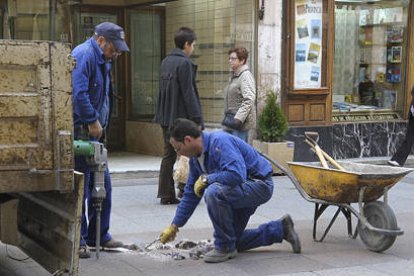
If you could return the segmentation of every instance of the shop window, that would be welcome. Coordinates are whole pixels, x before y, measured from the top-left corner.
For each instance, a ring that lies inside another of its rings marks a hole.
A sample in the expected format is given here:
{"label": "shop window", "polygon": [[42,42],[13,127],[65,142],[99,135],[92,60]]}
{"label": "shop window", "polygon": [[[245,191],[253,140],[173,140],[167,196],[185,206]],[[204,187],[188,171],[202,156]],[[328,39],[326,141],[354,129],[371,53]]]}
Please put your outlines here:
{"label": "shop window", "polygon": [[319,90],[327,87],[327,74],[326,70],[327,52],[327,7],[328,5],[321,0],[315,0],[305,1],[297,0],[295,3],[295,27],[294,72],[293,89],[292,93],[299,93],[304,90],[313,89]]}
{"label": "shop window", "polygon": [[404,100],[405,61],[407,54],[407,18],[409,1],[373,1],[369,4],[341,1],[335,1],[335,45],[333,79],[333,121],[352,120],[364,120],[375,119],[375,112],[383,119],[392,119],[403,110]]}
{"label": "shop window", "polygon": [[153,119],[156,109],[156,104],[159,88],[159,71],[162,58],[162,37],[163,19],[161,9],[146,9],[135,11],[131,11],[129,17],[131,32],[131,86],[130,119]]}
{"label": "shop window", "polygon": [[[255,1],[249,0],[230,0],[222,1],[200,0],[196,1],[178,0],[159,5],[165,8],[165,31],[162,35],[163,40],[161,46],[156,44],[146,45],[157,40],[158,30],[153,16],[149,14],[147,19],[142,18],[141,27],[136,26],[139,31],[133,31],[137,43],[142,43],[143,48],[137,51],[142,53],[133,58],[131,62],[134,68],[131,73],[131,77],[133,84],[131,95],[133,103],[129,112],[129,119],[147,119],[152,118],[155,112],[156,100],[158,96],[158,74],[160,60],[175,47],[173,39],[174,33],[182,26],[190,27],[196,32],[197,38],[195,49],[191,57],[198,66],[197,83],[205,121],[209,123],[220,123],[223,117],[224,102],[223,90],[228,81],[229,75],[228,51],[234,46],[244,46],[249,52],[248,65],[251,71],[254,72],[255,49],[254,51],[255,37]],[[145,61],[136,59],[140,56],[146,56]],[[161,49],[165,54],[159,57]]]}
{"label": "shop window", "polygon": [[283,42],[282,69],[283,75],[282,82],[282,104],[290,125],[325,125],[330,123],[331,113],[331,101],[333,37],[333,23],[332,21],[333,1],[329,0],[296,0],[294,1],[285,1],[284,6],[284,25]]}

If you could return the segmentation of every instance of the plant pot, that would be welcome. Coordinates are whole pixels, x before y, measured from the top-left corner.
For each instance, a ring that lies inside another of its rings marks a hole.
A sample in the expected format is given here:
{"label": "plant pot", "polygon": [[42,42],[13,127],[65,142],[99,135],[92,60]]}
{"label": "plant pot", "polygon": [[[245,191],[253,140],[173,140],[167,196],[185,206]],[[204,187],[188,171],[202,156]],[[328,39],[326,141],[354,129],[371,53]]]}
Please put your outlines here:
{"label": "plant pot", "polygon": [[[287,163],[293,161],[294,147],[294,142],[290,141],[278,142],[263,142],[259,140],[253,140],[253,147],[260,152],[261,152],[270,157],[271,159],[276,161],[282,165],[285,169],[289,169]],[[281,170],[272,164],[273,169],[274,173],[281,173]]]}

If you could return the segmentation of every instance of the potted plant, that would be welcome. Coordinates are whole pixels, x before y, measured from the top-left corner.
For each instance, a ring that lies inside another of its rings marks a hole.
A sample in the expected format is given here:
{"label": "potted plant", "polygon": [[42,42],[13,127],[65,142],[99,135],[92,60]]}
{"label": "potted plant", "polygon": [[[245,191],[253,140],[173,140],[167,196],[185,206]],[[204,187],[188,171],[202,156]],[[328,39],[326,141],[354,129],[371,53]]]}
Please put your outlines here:
{"label": "potted plant", "polygon": [[[287,162],[293,160],[294,146],[294,142],[284,140],[284,137],[288,130],[288,124],[287,119],[277,101],[277,92],[275,91],[269,90],[266,96],[264,108],[258,118],[258,140],[253,140],[253,145],[256,149],[270,157],[270,158],[279,162],[282,166],[287,167]],[[277,167],[273,166],[274,173],[281,172]]]}

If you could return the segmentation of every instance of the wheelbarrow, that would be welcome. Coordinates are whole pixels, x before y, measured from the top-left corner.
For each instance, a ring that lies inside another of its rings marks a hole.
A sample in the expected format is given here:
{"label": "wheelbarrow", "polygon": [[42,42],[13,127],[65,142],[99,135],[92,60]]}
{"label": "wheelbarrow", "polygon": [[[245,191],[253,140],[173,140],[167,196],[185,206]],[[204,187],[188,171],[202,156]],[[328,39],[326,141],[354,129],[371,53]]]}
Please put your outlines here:
{"label": "wheelbarrow", "polygon": [[[383,252],[393,245],[397,236],[405,233],[397,225],[396,216],[388,204],[387,191],[402,178],[413,170],[405,168],[346,162],[336,162],[318,147],[314,151],[321,160],[325,155],[333,166],[329,166],[325,159],[320,162],[287,162],[291,171],[287,170],[276,161],[262,155],[288,176],[304,199],[315,204],[313,231],[313,240],[322,243],[340,213],[344,215],[347,221],[348,237],[355,239],[359,235],[362,241],[370,251]],[[320,238],[317,238],[317,224],[320,217],[329,206],[338,207],[327,227]],[[358,219],[357,228],[353,232],[352,223],[352,214]],[[317,145],[317,140],[309,141],[313,146]],[[358,210],[350,205],[357,202]],[[377,200],[383,196],[383,201]]]}

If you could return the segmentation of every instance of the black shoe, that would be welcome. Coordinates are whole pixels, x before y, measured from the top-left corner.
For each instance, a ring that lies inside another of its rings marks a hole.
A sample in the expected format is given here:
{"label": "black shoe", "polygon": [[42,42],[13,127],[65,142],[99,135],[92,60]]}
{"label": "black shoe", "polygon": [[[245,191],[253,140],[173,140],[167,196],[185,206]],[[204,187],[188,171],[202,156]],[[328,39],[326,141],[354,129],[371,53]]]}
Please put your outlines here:
{"label": "black shoe", "polygon": [[160,203],[162,205],[170,205],[179,204],[180,202],[181,201],[176,198],[161,198]]}
{"label": "black shoe", "polygon": [[284,235],[283,239],[287,241],[291,244],[293,252],[296,253],[300,253],[301,251],[301,246],[298,234],[295,232],[294,228],[294,224],[290,215],[285,215],[281,220],[282,222]]}
{"label": "black shoe", "polygon": [[90,258],[91,257],[89,247],[88,249],[87,245],[80,245],[79,250],[79,258],[84,259]]}

